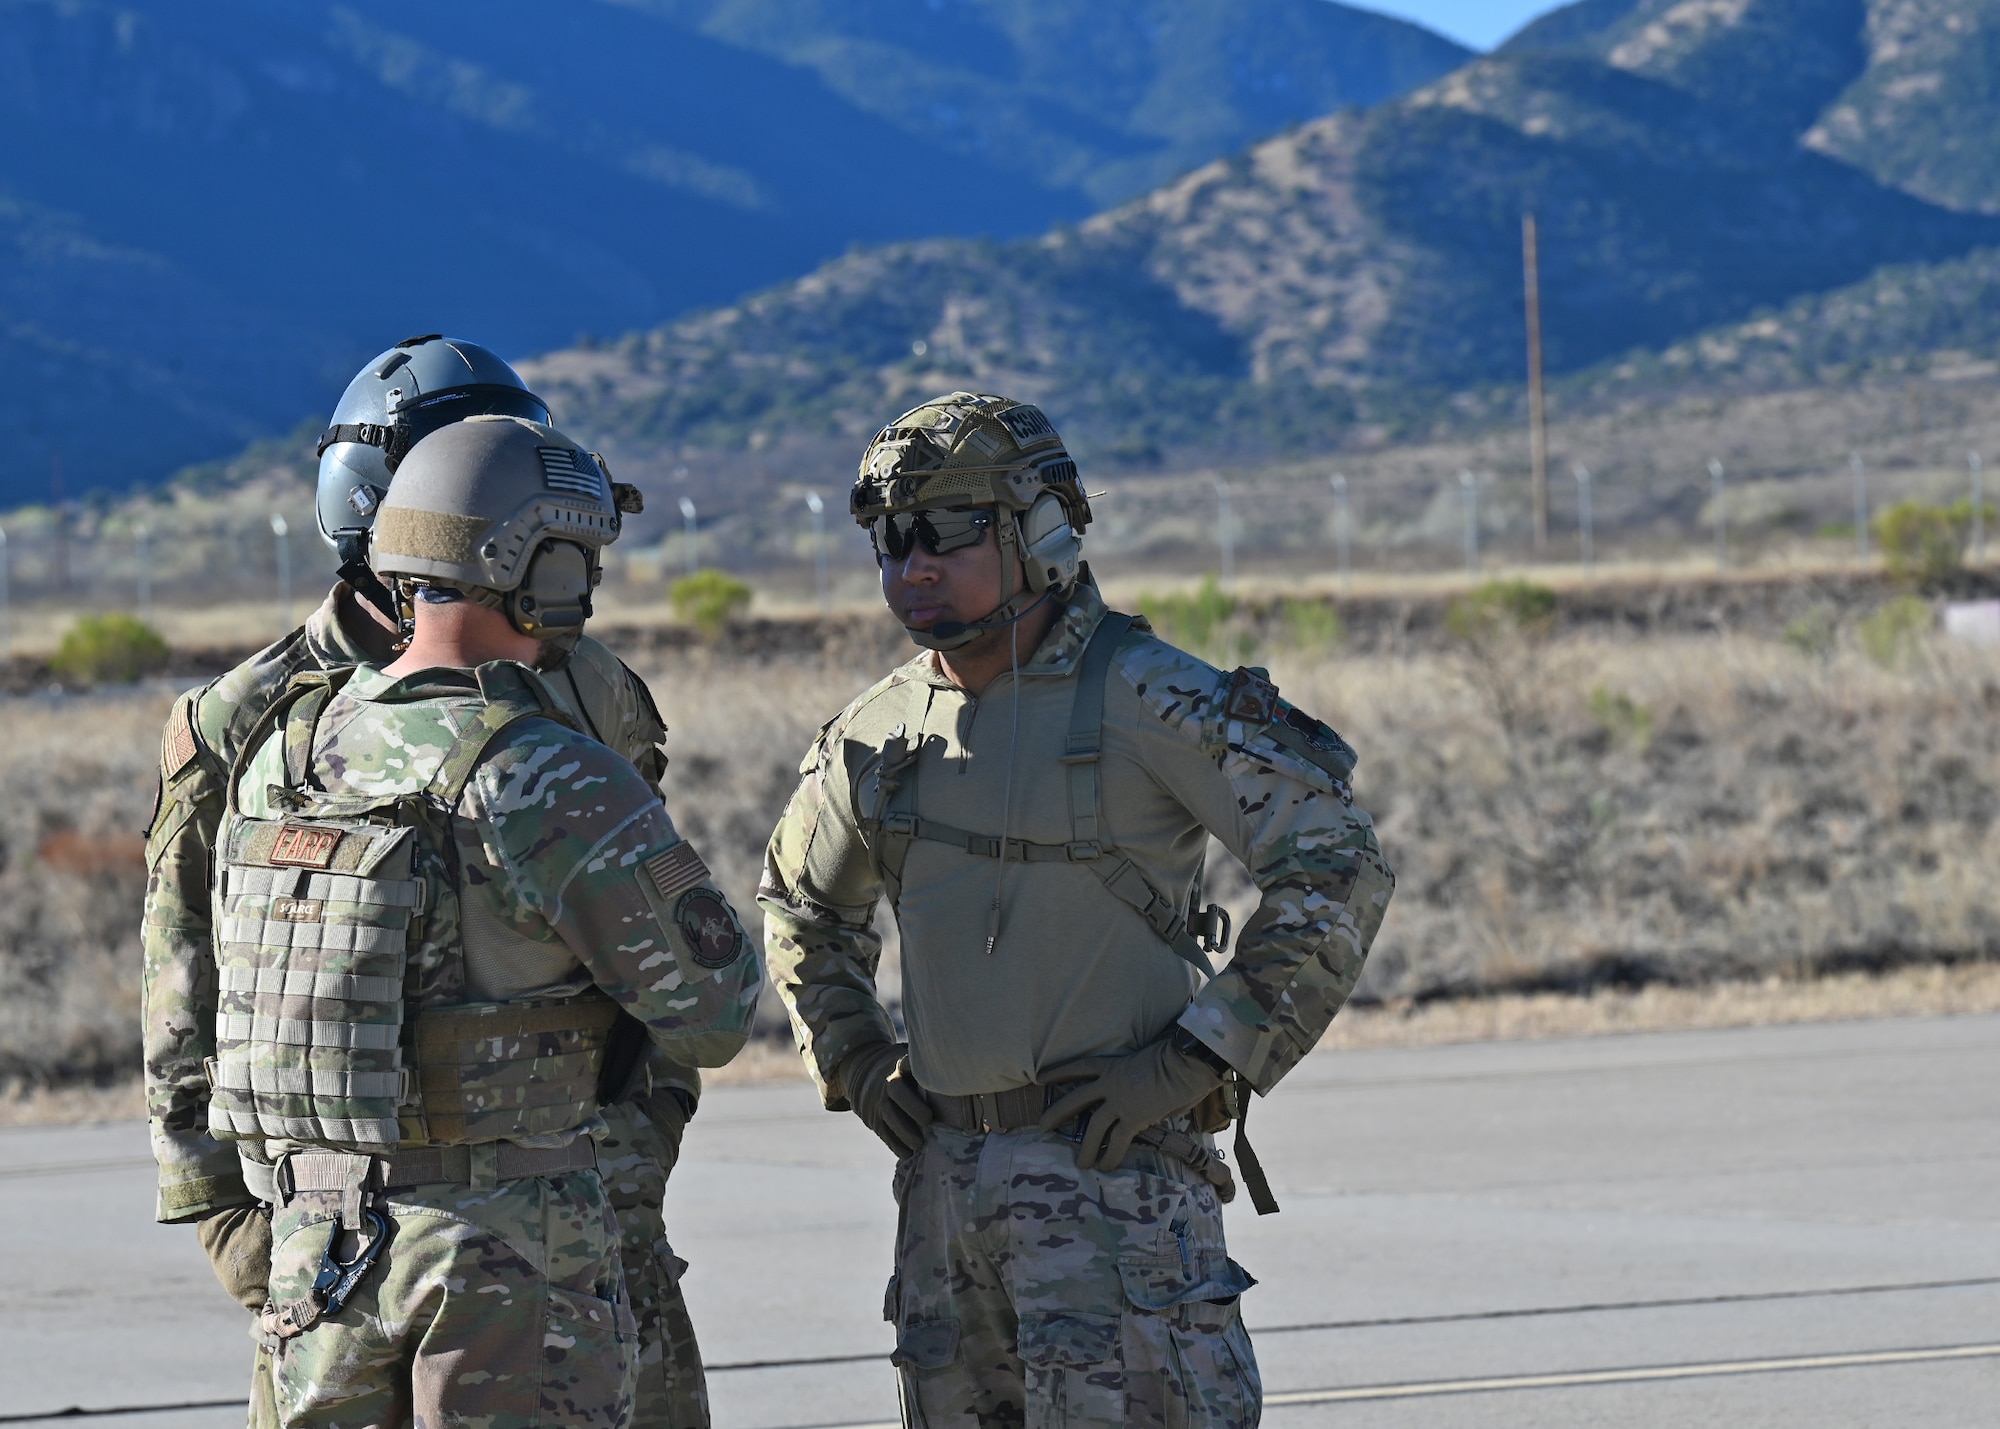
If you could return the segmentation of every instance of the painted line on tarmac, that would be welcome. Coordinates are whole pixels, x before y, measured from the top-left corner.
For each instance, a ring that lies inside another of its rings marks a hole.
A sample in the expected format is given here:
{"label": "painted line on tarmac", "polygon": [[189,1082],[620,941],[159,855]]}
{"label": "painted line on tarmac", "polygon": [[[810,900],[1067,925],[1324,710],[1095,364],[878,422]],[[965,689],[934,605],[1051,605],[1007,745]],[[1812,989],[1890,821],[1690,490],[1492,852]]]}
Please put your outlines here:
{"label": "painted line on tarmac", "polygon": [[[1718,1306],[1754,1303],[2000,1286],[2000,1276],[1974,1278],[1676,1298],[1475,1311],[1416,1316],[1356,1319],[1249,1328],[1252,1338],[1284,1334],[1492,1321],[1524,1318]],[[706,1373],[717,1373],[814,1367],[874,1362],[888,1358],[886,1351],[825,1356],[712,1363],[705,1366]]]}
{"label": "painted line on tarmac", "polygon": [[1396,1384],[1266,1394],[1265,1408],[1433,1397],[1463,1394],[1652,1382],[1758,1374],[1953,1361],[2000,1357],[2000,1343],[1960,1346],[1641,1367],[1619,1369]]}
{"label": "painted line on tarmac", "polygon": [[153,1167],[155,1163],[152,1157],[129,1157],[123,1158],[88,1161],[62,1162],[22,1165],[0,1168],[0,1178],[6,1178],[74,1174],[97,1171],[130,1169],[142,1167]]}
{"label": "painted line on tarmac", "polygon": [[72,1405],[62,1409],[30,1413],[0,1415],[0,1424],[51,1422],[74,1419],[212,1409],[245,1408],[248,1402],[243,1396],[238,1398],[90,1409]]}

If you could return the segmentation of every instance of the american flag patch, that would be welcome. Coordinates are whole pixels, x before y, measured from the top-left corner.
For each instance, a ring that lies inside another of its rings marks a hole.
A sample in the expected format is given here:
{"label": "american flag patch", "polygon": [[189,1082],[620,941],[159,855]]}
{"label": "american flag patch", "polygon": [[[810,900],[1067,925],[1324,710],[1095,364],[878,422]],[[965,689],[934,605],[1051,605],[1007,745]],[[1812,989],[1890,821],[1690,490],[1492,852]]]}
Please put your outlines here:
{"label": "american flag patch", "polygon": [[597,499],[603,499],[602,472],[589,453],[574,448],[539,447],[538,452],[545,474],[545,485],[551,490]]}
{"label": "american flag patch", "polygon": [[690,842],[684,841],[646,860],[644,867],[662,898],[670,899],[708,880],[709,870]]}
{"label": "american flag patch", "polygon": [[198,744],[192,727],[193,701],[187,700],[177,704],[164,731],[162,746],[162,767],[166,780],[175,780],[196,758]]}

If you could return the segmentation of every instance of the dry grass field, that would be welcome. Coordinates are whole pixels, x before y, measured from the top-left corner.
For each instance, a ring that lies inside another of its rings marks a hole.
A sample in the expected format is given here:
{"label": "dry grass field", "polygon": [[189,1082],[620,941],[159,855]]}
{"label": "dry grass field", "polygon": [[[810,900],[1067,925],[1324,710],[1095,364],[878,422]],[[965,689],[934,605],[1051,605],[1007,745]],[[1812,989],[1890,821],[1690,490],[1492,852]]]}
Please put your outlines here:
{"label": "dry grass field", "polygon": [[[1335,1028],[1339,1045],[2000,1007],[2000,920],[1992,895],[2000,789],[2000,653],[1945,643],[1920,619],[1901,624],[1852,606],[1788,631],[1620,633],[1615,625],[1521,629],[1507,622],[1409,641],[1339,640],[1327,626],[1270,621],[1209,634],[1229,659],[1266,663],[1288,697],[1337,726],[1362,754],[1356,788],[1399,875],[1399,892],[1354,1006]],[[140,842],[169,684],[85,694],[0,697],[0,1080],[17,1088],[0,1118],[83,1114],[136,1069]],[[670,727],[669,807],[742,909],[750,909],[762,847],[817,726],[909,648],[879,622],[841,623],[832,641],[632,642],[623,652],[652,683]],[[768,1045],[738,1075],[786,1074],[782,1020],[767,1008]],[[1251,898],[1246,875],[1218,855],[1212,884],[1241,916]],[[892,939],[884,991],[897,986]]]}

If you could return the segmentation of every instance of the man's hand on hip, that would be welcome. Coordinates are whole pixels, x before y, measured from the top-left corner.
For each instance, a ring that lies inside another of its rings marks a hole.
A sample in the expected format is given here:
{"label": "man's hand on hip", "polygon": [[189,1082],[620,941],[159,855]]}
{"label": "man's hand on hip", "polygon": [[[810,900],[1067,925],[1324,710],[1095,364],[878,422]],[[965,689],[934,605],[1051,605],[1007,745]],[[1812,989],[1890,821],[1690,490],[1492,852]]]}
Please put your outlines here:
{"label": "man's hand on hip", "polygon": [[872,1043],[852,1051],[841,1064],[840,1077],[845,1094],[858,1117],[899,1157],[913,1155],[922,1148],[925,1129],[934,1117],[931,1105],[912,1074],[907,1056],[907,1043]]}
{"label": "man's hand on hip", "polygon": [[1049,1082],[1085,1082],[1050,1106],[1039,1122],[1042,1130],[1051,1131],[1088,1111],[1076,1158],[1080,1168],[1114,1170],[1122,1165],[1138,1133],[1168,1117],[1189,1110],[1222,1083],[1223,1076],[1214,1066],[1175,1047],[1170,1039],[1159,1040],[1123,1057],[1095,1058],[1071,1064],[1044,1078]]}

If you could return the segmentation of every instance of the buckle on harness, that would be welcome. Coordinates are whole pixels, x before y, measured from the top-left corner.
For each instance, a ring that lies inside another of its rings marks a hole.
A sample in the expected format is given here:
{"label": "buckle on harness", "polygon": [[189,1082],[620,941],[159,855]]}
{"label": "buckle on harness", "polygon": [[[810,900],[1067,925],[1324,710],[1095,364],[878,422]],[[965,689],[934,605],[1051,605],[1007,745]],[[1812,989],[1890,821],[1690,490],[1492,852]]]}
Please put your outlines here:
{"label": "buckle on harness", "polygon": [[883,832],[904,837],[917,837],[918,819],[914,814],[892,814],[884,817],[879,823]]}
{"label": "buckle on harness", "polygon": [[1102,857],[1103,851],[1101,843],[1095,840],[1079,840],[1068,842],[1062,845],[1069,862],[1080,862],[1093,861]]}

